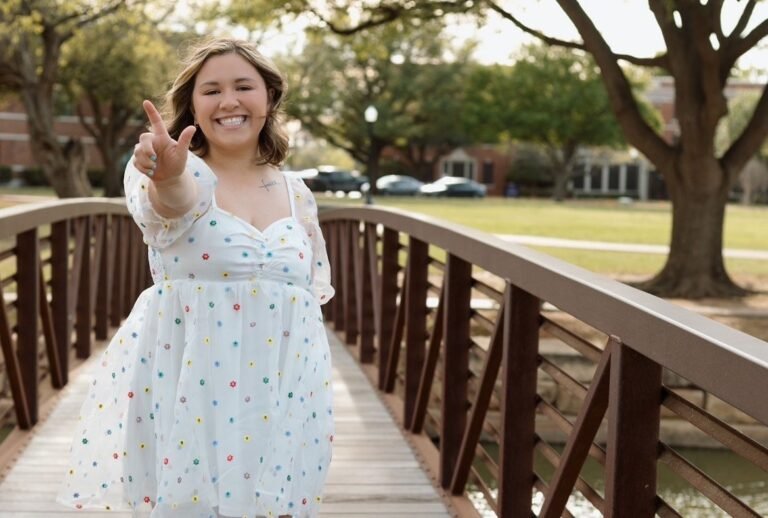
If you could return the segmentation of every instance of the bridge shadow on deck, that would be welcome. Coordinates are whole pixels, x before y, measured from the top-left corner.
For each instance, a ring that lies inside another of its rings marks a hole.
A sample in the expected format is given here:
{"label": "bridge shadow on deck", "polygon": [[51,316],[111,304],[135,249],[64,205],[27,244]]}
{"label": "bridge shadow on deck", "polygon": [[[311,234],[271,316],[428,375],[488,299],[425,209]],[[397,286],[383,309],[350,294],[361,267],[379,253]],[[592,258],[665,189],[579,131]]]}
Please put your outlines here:
{"label": "bridge shadow on deck", "polygon": [[[320,516],[427,518],[451,517],[450,513],[384,405],[355,360],[333,332],[327,331],[333,360],[333,384],[336,416],[335,421],[334,452]],[[131,511],[78,511],[61,506],[54,499],[66,468],[70,443],[75,430],[80,406],[86,395],[92,372],[97,368],[102,353],[100,349],[75,372],[67,387],[62,390],[49,416],[35,427],[28,444],[13,463],[9,465],[0,483],[0,518],[38,518],[74,514],[90,518],[103,517],[128,518]]]}

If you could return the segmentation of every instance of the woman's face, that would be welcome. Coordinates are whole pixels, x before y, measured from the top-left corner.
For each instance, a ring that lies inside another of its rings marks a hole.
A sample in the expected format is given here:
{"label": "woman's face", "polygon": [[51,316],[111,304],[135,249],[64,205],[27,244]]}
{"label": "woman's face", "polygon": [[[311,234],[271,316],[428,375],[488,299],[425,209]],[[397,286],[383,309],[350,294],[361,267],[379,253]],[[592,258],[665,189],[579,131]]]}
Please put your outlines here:
{"label": "woman's face", "polygon": [[237,53],[229,53],[208,58],[196,76],[192,99],[192,105],[195,118],[209,145],[209,152],[246,153],[256,153],[259,134],[264,126],[269,107],[267,87],[264,80],[255,67]]}

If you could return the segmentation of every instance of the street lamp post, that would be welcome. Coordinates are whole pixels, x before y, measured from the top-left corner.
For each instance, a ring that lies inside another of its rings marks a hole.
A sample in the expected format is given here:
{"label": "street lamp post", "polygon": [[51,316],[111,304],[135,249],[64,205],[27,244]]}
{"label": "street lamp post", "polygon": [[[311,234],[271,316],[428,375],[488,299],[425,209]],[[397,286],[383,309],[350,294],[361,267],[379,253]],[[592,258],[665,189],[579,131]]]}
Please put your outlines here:
{"label": "street lamp post", "polygon": [[378,111],[374,105],[370,105],[365,109],[364,118],[368,127],[369,146],[368,155],[367,173],[369,178],[369,185],[366,194],[366,204],[373,204],[372,193],[377,174],[377,153],[374,149],[374,125],[378,117]]}

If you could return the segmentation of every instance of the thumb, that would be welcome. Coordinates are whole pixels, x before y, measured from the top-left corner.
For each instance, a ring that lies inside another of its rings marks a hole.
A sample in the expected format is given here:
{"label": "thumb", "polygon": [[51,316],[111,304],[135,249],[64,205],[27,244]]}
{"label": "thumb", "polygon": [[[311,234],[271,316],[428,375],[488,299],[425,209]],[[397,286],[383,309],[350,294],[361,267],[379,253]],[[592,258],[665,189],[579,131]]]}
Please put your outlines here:
{"label": "thumb", "polygon": [[196,126],[187,126],[180,134],[178,140],[178,145],[182,147],[183,149],[188,150],[190,146],[193,137],[196,131]]}

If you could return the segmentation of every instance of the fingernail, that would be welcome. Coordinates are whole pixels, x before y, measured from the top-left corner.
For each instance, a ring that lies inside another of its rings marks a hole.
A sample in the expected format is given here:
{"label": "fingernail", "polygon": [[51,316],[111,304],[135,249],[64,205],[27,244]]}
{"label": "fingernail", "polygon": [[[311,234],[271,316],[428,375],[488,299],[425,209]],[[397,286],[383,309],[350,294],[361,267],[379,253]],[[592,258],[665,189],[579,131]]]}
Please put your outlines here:
{"label": "fingernail", "polygon": [[157,160],[157,156],[156,155],[152,155],[149,157],[151,161],[155,162]]}
{"label": "fingernail", "polygon": [[154,173],[154,172],[155,171],[151,170],[147,172],[146,175],[151,178],[152,176],[153,178]]}
{"label": "fingernail", "polygon": [[153,163],[151,166],[151,168],[153,171],[156,170],[157,166],[157,164]]}

